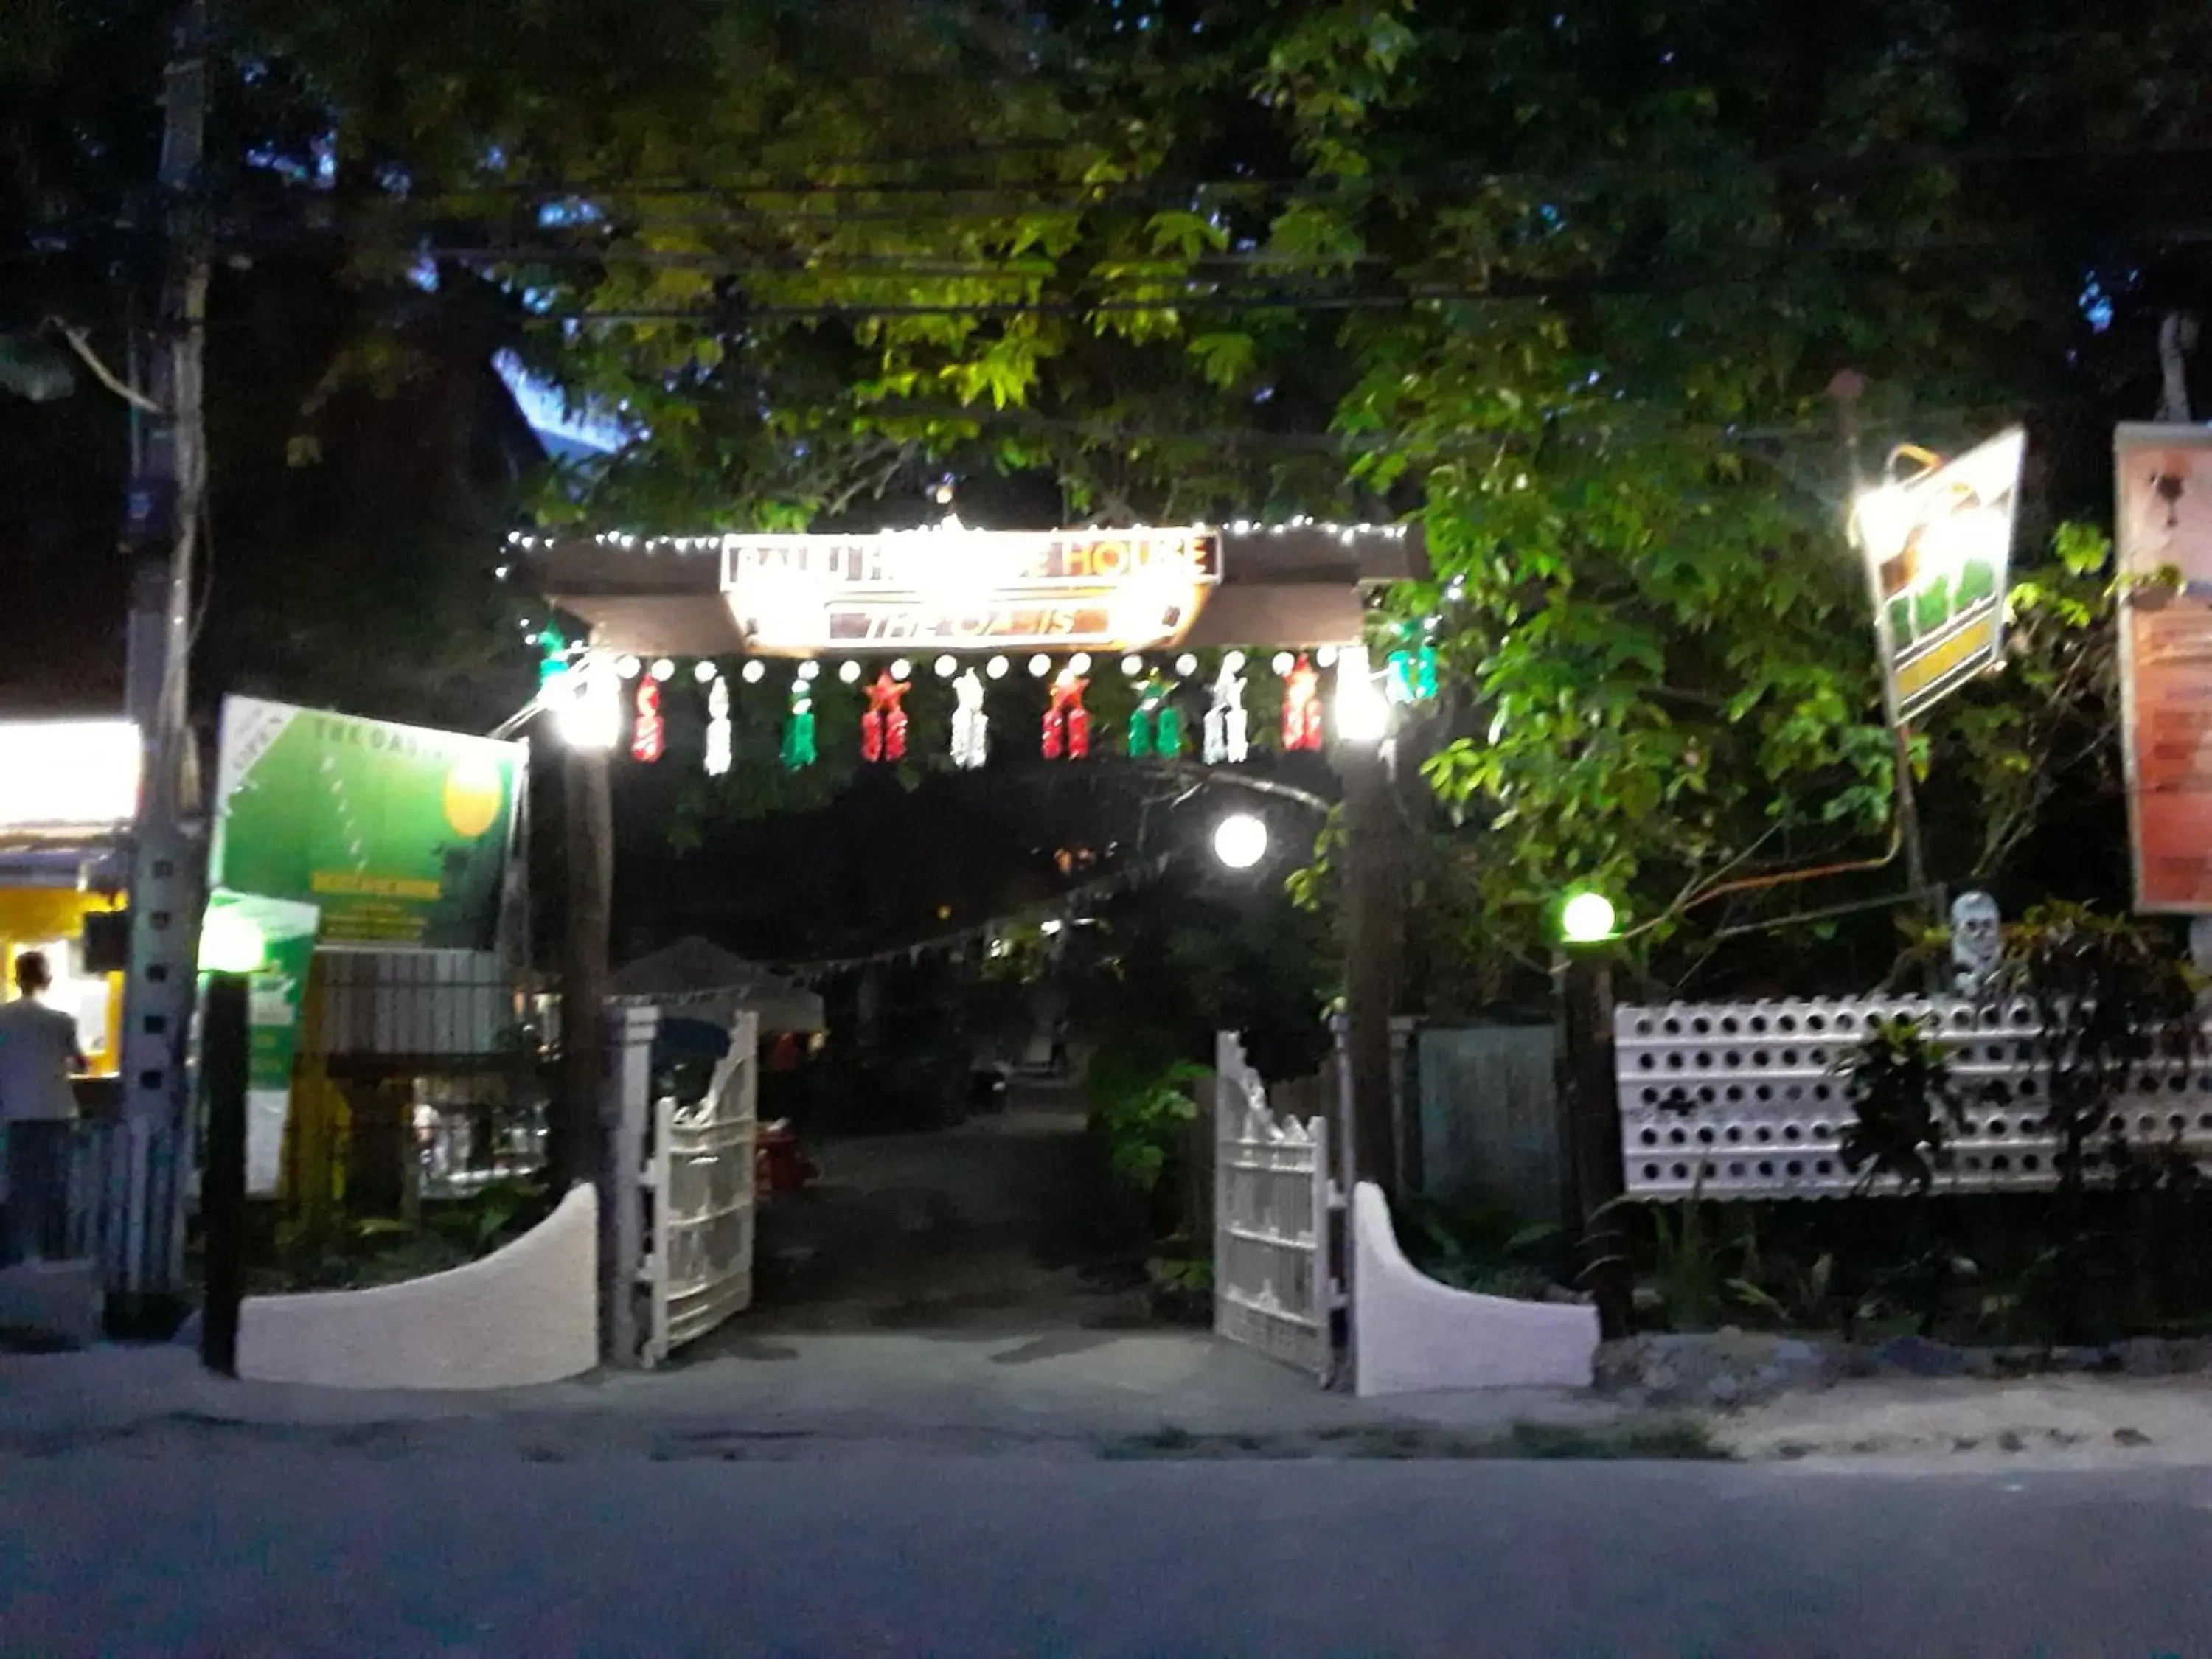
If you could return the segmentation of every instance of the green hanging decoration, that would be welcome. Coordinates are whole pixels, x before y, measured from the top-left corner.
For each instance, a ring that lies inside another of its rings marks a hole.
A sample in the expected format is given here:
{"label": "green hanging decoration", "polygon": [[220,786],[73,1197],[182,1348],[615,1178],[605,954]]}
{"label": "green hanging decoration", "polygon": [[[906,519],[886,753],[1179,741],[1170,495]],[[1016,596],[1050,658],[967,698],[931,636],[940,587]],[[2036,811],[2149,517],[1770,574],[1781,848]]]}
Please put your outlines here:
{"label": "green hanging decoration", "polygon": [[1438,696],[1438,660],[1436,647],[1425,643],[1415,647],[1391,651],[1386,663],[1388,672],[1387,688],[1389,702],[1403,705],[1430,702]]}
{"label": "green hanging decoration", "polygon": [[541,692],[548,694],[566,686],[570,670],[568,642],[559,629],[549,623],[534,636],[541,652],[539,672]]}
{"label": "green hanging decoration", "polygon": [[803,679],[794,683],[781,751],[781,763],[787,769],[799,770],[814,764],[817,759],[816,722],[810,683]]}
{"label": "green hanging decoration", "polygon": [[1130,719],[1127,741],[1128,751],[1133,757],[1178,758],[1182,750],[1182,716],[1171,699],[1172,687],[1155,675],[1146,683]]}

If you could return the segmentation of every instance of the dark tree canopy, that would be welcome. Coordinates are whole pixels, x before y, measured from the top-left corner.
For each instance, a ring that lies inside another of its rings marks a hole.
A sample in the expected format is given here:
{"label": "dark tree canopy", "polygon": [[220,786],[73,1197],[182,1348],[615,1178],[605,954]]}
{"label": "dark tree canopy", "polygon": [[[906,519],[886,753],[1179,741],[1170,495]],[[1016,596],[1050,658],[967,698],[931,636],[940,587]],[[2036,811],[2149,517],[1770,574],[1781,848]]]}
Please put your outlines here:
{"label": "dark tree canopy", "polygon": [[[383,696],[404,672],[500,703],[433,665],[490,665],[507,627],[478,537],[522,503],[482,363],[504,347],[630,432],[625,450],[534,487],[542,517],[645,528],[874,522],[916,512],[915,487],[949,469],[1012,520],[1225,518],[1301,511],[1422,519],[1437,578],[1396,596],[1399,615],[1436,618],[1449,684],[1427,773],[1451,828],[1424,879],[1462,960],[1533,960],[1548,897],[1577,880],[1616,890],[1664,978],[1692,971],[1716,931],[1882,891],[1895,872],[1695,902],[1724,882],[1880,854],[1892,809],[1858,566],[1841,535],[1850,474],[1826,392],[1839,369],[1864,374],[1868,466],[1902,440],[1947,450],[2024,418],[2033,456],[2021,562],[2035,566],[2061,520],[2104,515],[2109,422],[2152,413],[2160,320],[2203,301],[2202,155],[2211,140],[2199,8],[2154,0],[2108,20],[2048,0],[2008,7],[1874,3],[1200,0],[1085,3],[548,0],[495,9],[410,0],[224,0],[210,209],[227,262],[215,342],[220,546],[209,647],[233,677]],[[60,310],[113,349],[146,269],[159,7],[44,0],[0,44],[0,329]],[[1929,814],[1939,877],[2102,883],[2094,860],[2044,861],[2045,826],[2112,841],[2094,571],[2077,535],[2040,586],[2020,673],[1965,693],[1927,732]],[[7,535],[94,571],[94,488],[81,478],[13,498]],[[118,430],[84,392],[71,404],[0,410],[1,431],[117,467]],[[2082,787],[2006,786],[2057,752]]]}

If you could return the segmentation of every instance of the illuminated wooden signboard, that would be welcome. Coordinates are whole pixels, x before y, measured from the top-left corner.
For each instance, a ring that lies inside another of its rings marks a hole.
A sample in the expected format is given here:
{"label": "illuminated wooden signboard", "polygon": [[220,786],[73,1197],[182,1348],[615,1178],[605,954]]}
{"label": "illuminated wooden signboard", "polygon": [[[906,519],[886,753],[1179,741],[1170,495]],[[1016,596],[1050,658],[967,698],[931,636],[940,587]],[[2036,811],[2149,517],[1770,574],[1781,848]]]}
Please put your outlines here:
{"label": "illuminated wooden signboard", "polygon": [[763,535],[724,538],[722,592],[750,650],[764,654],[803,655],[893,645],[981,651],[1024,647],[1133,651],[1170,646],[1181,641],[1220,578],[1220,543],[1214,532],[1195,528],[1032,532],[976,531],[951,523],[924,530],[862,535]]}
{"label": "illuminated wooden signboard", "polygon": [[2015,428],[1911,480],[1868,492],[1855,504],[1857,525],[1875,574],[1890,657],[1884,668],[1892,676],[1899,719],[1911,720],[2002,660],[2009,558],[2025,447],[2025,433]]}

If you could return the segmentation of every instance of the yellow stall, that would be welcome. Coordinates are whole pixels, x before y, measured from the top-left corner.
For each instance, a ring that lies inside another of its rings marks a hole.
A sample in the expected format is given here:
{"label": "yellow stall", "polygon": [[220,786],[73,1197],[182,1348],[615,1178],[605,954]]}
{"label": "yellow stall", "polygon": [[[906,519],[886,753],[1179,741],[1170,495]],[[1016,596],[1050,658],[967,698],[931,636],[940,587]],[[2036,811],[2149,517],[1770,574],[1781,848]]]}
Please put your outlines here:
{"label": "yellow stall", "polygon": [[1,995],[14,996],[12,963],[24,950],[46,953],[54,978],[48,1001],[76,1018],[80,1043],[91,1064],[93,1096],[112,1087],[119,1065],[125,936],[122,915],[129,867],[128,836],[137,807],[141,757],[140,737],[133,723],[118,720],[0,720],[0,975],[8,981]]}

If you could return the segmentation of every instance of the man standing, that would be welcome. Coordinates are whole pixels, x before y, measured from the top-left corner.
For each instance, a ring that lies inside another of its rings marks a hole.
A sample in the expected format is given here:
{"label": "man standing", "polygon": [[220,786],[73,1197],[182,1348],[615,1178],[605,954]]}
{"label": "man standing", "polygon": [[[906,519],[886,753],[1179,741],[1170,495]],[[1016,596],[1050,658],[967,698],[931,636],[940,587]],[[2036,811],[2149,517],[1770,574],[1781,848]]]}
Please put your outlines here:
{"label": "man standing", "polygon": [[70,1133],[76,1111],[70,1073],[88,1069],[70,1015],[46,1006],[44,999],[52,980],[44,953],[26,951],[14,963],[18,999],[0,1007],[0,1127],[5,1130],[8,1220],[0,1265],[46,1260],[62,1250]]}

